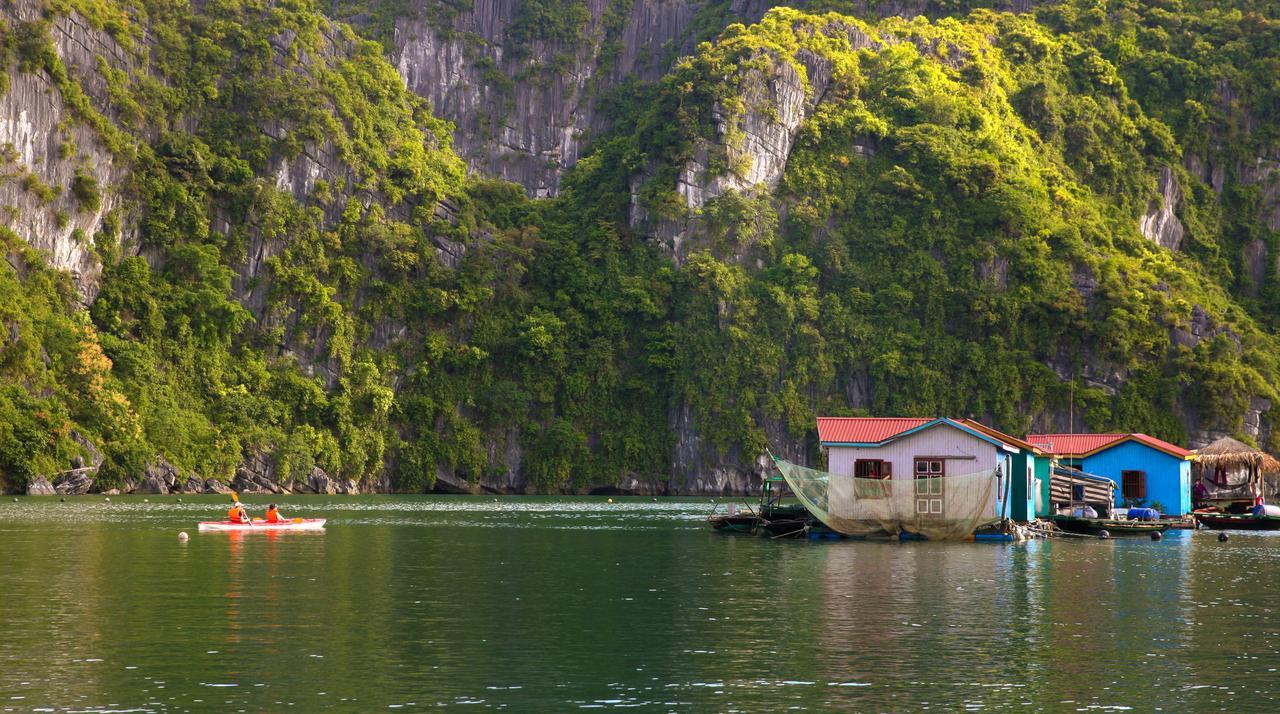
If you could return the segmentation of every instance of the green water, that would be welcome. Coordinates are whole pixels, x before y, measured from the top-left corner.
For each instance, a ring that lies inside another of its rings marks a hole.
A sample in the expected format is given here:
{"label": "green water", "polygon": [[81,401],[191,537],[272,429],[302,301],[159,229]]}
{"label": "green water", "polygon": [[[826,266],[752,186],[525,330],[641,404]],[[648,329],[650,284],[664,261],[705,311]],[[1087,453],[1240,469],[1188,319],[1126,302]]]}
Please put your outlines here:
{"label": "green water", "polygon": [[454,705],[534,711],[641,706],[656,710],[1007,709],[1280,710],[1280,588],[1274,587],[1280,536],[1241,533],[1220,544],[1211,532],[1175,532],[1164,540],[1060,541],[1013,544],[958,543],[796,542],[712,533],[701,521],[711,506],[700,500],[503,498],[285,497],[284,515],[329,517],[325,533],[200,534],[194,523],[225,511],[222,498],[83,498],[0,501],[0,711],[402,710]]}

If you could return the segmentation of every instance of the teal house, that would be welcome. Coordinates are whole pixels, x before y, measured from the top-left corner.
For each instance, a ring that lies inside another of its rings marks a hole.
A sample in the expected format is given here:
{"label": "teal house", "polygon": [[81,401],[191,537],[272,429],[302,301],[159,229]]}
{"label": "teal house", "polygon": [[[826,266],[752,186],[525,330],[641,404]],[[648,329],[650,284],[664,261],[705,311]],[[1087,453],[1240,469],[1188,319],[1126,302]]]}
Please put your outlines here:
{"label": "teal house", "polygon": [[1027,436],[1027,441],[1056,458],[1064,465],[1107,478],[1116,485],[1117,507],[1152,507],[1169,516],[1183,516],[1191,511],[1191,451],[1144,434],[1035,434]]}
{"label": "teal house", "polygon": [[1026,522],[1050,515],[1051,509],[1050,503],[1051,455],[1032,443],[1011,437],[972,420],[960,420],[971,427],[1017,447],[1018,451],[1012,455],[1010,466],[1009,498],[1008,516],[1015,521]]}

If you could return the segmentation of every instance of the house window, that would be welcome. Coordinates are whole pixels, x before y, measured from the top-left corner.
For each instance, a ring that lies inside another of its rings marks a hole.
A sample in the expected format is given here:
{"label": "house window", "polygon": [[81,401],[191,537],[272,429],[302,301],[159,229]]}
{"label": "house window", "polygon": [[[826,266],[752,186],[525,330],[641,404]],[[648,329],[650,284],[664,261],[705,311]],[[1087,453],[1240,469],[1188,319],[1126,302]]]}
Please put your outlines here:
{"label": "house window", "polygon": [[[892,476],[892,463],[876,459],[860,459],[855,461],[854,472],[855,470],[854,492],[856,497],[862,499],[876,499],[885,498],[891,495],[892,484],[887,482]],[[884,481],[887,483],[876,483],[876,481]]]}
{"label": "house window", "polygon": [[891,474],[890,463],[877,459],[860,459],[855,462],[855,470],[854,474],[855,478],[878,479],[888,479]]}
{"label": "house window", "polygon": [[1124,498],[1139,499],[1146,499],[1146,475],[1145,471],[1135,470],[1124,470],[1122,473],[1122,495]]}
{"label": "house window", "polygon": [[1075,502],[1083,502],[1085,499],[1085,486],[1082,484],[1073,484],[1072,487],[1071,499]]}

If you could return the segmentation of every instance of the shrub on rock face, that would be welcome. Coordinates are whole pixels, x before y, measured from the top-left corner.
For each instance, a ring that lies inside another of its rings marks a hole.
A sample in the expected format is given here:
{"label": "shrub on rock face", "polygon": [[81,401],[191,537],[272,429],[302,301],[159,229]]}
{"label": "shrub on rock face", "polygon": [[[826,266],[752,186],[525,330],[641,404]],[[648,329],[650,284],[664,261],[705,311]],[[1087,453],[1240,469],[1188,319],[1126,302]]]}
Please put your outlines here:
{"label": "shrub on rock face", "polygon": [[72,183],[72,193],[76,198],[82,211],[95,212],[101,207],[101,192],[96,178],[82,169],[78,169]]}

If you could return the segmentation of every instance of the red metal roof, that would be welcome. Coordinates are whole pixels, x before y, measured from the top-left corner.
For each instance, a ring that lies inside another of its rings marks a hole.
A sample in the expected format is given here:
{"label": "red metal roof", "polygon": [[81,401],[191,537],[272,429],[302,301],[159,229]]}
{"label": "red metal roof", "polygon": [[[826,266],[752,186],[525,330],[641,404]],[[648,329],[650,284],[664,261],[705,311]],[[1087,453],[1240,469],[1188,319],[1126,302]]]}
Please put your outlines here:
{"label": "red metal roof", "polygon": [[934,419],[916,418],[833,417],[818,417],[817,422],[819,441],[823,443],[878,443],[909,430],[934,421]]}
{"label": "red metal roof", "polygon": [[1175,445],[1144,434],[1133,433],[1129,434],[1028,434],[1027,441],[1053,454],[1072,457],[1090,455],[1125,440],[1136,441],[1179,458],[1187,458],[1192,452]]}
{"label": "red metal roof", "polygon": [[1152,447],[1183,459],[1193,456],[1193,452],[1168,442],[1144,434],[1136,433],[1128,435],[1133,439]]}
{"label": "red metal roof", "polygon": [[957,422],[1005,443],[1006,444],[1037,453],[1041,451],[1040,447],[1028,442],[1009,435],[971,419],[963,418]]}

